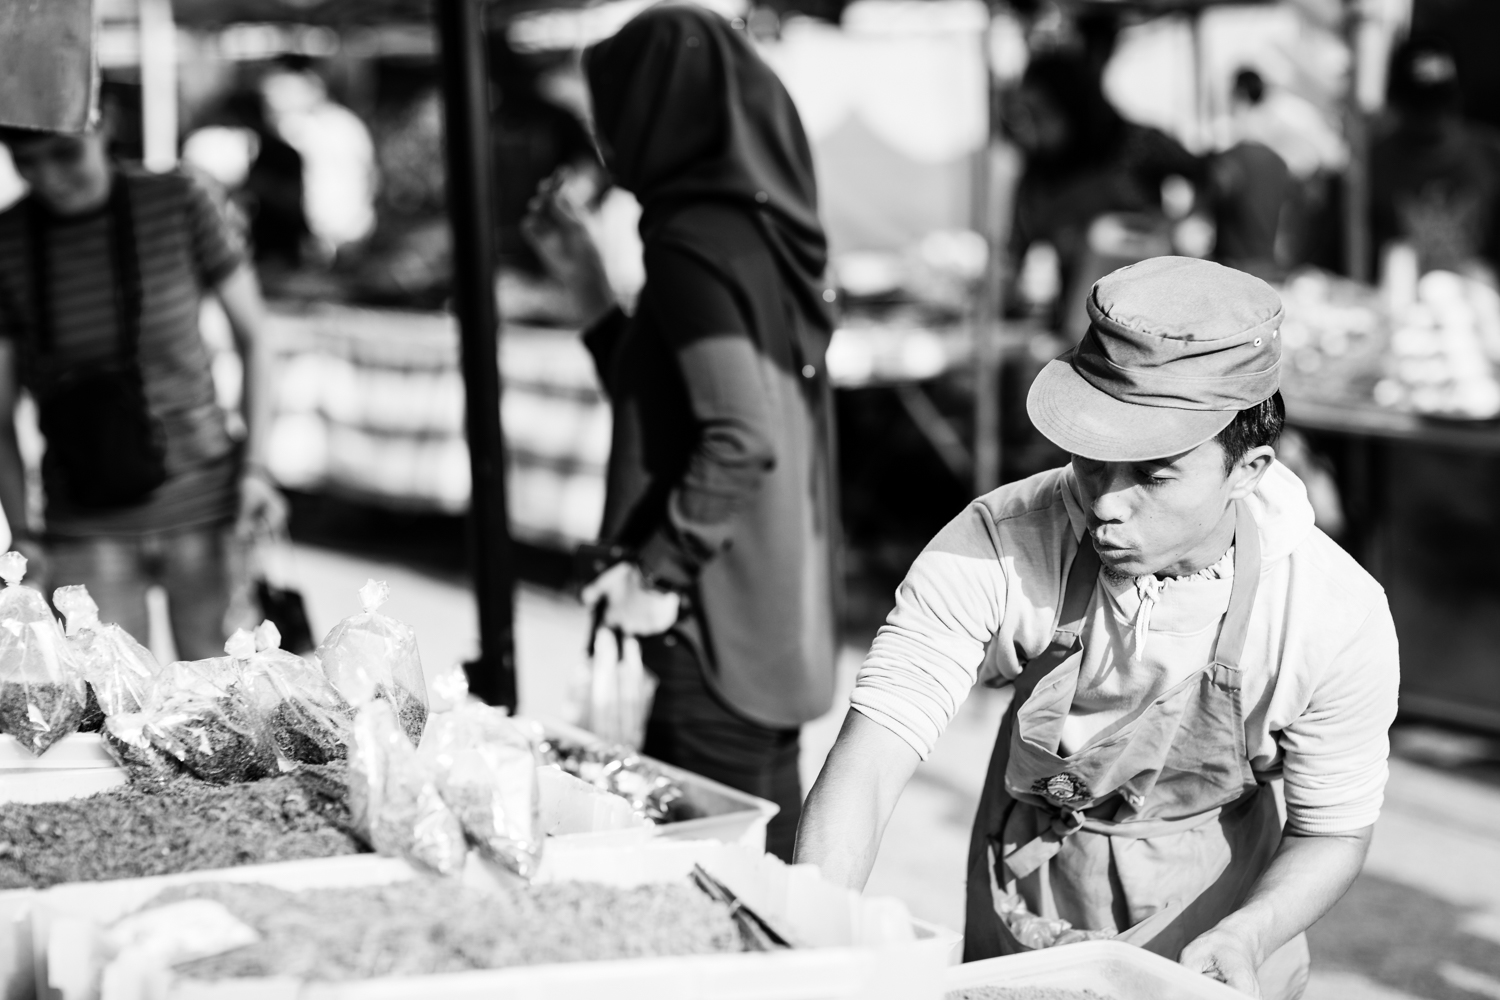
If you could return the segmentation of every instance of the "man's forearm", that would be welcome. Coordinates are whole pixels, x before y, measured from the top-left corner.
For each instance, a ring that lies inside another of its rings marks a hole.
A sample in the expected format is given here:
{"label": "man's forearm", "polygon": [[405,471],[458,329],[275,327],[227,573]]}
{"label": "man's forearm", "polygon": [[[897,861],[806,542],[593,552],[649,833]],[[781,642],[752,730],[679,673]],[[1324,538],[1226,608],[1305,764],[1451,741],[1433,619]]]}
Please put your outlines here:
{"label": "man's forearm", "polygon": [[1315,836],[1285,835],[1276,855],[1242,907],[1221,921],[1215,930],[1233,933],[1249,943],[1258,964],[1265,961],[1272,953],[1312,925],[1340,900],[1361,871],[1373,832],[1372,826],[1351,835]]}
{"label": "man's forearm", "polygon": [[246,429],[246,462],[252,466],[264,467],[267,438],[271,416],[271,355],[264,336],[264,308],[254,274],[247,265],[242,265],[219,285],[218,296],[231,326],[236,347],[241,358],[243,375],[241,407]]}
{"label": "man's forearm", "polygon": [[795,861],[818,865],[825,880],[857,890],[863,890],[877,855],[884,830],[900,795],[920,760],[917,754],[903,739],[857,712],[850,710],[835,744],[807,800],[798,832]]}
{"label": "man's forearm", "polygon": [[25,466],[20,451],[14,423],[0,427],[0,504],[3,508],[13,536],[17,541],[26,538],[31,532],[27,508],[27,492]]}

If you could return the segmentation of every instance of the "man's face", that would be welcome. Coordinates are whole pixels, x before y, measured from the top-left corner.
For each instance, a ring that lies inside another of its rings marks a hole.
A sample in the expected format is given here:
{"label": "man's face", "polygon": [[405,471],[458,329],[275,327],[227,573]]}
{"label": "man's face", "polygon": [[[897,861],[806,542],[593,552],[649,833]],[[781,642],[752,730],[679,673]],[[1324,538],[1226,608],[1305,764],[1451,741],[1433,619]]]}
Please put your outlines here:
{"label": "man's face", "polygon": [[49,134],[16,142],[11,145],[11,156],[17,171],[40,201],[54,213],[65,216],[82,214],[100,207],[108,199],[111,173],[103,134],[94,133],[80,136]]}
{"label": "man's face", "polygon": [[[1178,574],[1195,570],[1223,524],[1234,499],[1247,493],[1245,461],[1227,475],[1224,468],[1225,453],[1217,441],[1211,440],[1190,451],[1169,458],[1139,462],[1103,462],[1074,456],[1072,464],[1087,517],[1087,525],[1104,566],[1131,577],[1163,573]],[[1211,562],[1221,553],[1206,553]]]}

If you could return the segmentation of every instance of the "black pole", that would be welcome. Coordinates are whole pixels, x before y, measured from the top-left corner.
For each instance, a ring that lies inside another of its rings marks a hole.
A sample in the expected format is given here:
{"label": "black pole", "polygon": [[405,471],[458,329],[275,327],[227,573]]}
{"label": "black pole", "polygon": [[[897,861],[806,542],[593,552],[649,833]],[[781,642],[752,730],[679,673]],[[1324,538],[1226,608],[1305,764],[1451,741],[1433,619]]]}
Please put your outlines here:
{"label": "black pole", "polygon": [[436,0],[445,109],[448,207],[453,234],[453,311],[458,323],[467,404],[466,425],[471,464],[470,557],[478,607],[480,649],[478,659],[466,665],[471,691],[487,703],[515,708],[517,698],[513,635],[514,588],[505,481],[505,449],[501,431],[498,356],[499,319],[494,287],[495,261],[492,182],[489,141],[488,81],[485,64],[482,0]]}

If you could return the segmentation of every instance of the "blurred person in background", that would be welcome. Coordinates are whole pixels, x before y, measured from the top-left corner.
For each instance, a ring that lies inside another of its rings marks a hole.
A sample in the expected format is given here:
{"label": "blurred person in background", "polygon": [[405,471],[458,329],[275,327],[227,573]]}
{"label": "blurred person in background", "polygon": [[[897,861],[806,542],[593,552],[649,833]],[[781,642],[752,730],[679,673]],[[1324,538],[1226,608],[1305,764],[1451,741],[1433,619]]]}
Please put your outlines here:
{"label": "blurred person in background", "polygon": [[270,122],[280,137],[301,155],[303,164],[304,208],[307,224],[324,255],[331,259],[341,247],[364,239],[375,229],[376,152],[369,129],[355,113],[332,99],[323,80],[303,57],[286,57],[260,80],[260,90]]}
{"label": "blurred person in background", "polygon": [[[1214,260],[1272,282],[1280,279],[1285,271],[1278,260],[1278,238],[1284,213],[1292,193],[1291,175],[1286,161],[1251,128],[1236,130],[1231,146],[1209,158],[1207,174],[1207,200],[1212,211],[1215,230]],[[1231,98],[1237,113],[1232,120],[1233,124],[1254,124],[1259,120],[1250,110],[1263,104],[1266,86],[1258,73],[1244,68],[1235,77]]]}
{"label": "blurred person in background", "polygon": [[[1011,259],[1019,264],[1034,244],[1045,243],[1055,248],[1061,277],[1060,302],[1081,305],[1066,309],[1061,321],[1065,335],[1081,336],[1088,323],[1080,312],[1085,290],[1100,275],[1132,260],[1169,252],[1170,238],[1162,201],[1163,183],[1175,176],[1199,184],[1202,165],[1175,140],[1159,130],[1127,121],[1105,96],[1099,74],[1100,56],[1058,51],[1039,55],[1030,62],[1018,87],[1006,94],[1001,111],[1002,128],[1025,156],[1025,169],[1015,194],[1015,213],[1010,242]],[[1099,227],[1098,221],[1107,216],[1121,217],[1120,227]]]}
{"label": "blurred person in background", "polygon": [[1500,218],[1500,137],[1492,129],[1465,119],[1455,57],[1441,44],[1415,37],[1401,44],[1392,54],[1388,98],[1392,116],[1384,132],[1371,145],[1371,202],[1373,245],[1378,254],[1393,241],[1407,242],[1416,250],[1422,271],[1441,269],[1472,272],[1476,266],[1492,274],[1500,260]]}
{"label": "blurred person in background", "polygon": [[248,220],[249,237],[256,265],[260,270],[287,271],[298,268],[310,233],[304,208],[304,166],[301,154],[281,138],[268,119],[263,96],[255,89],[242,89],[229,94],[217,122],[195,130],[183,143],[183,163],[204,173],[226,191]]}
{"label": "blurred person in background", "polygon": [[[241,241],[204,189],[181,173],[151,174],[110,161],[104,129],[74,135],[2,129],[0,135],[31,193],[0,216],[0,498],[20,548],[34,563],[33,579],[50,587],[84,583],[97,601],[103,620],[116,622],[144,643],[148,639],[147,588],[159,584],[166,592],[178,656],[200,658],[222,654],[229,594],[229,527],[282,519],[284,503],[263,470],[268,393],[267,356],[258,330],[263,305]],[[215,395],[209,356],[197,323],[203,293],[215,294],[229,319],[246,374],[244,443],[233,441]],[[34,397],[44,438],[45,538],[28,515],[26,476],[14,421],[21,388]]]}
{"label": "blurred person in background", "polygon": [[585,54],[598,145],[614,181],[641,201],[646,280],[633,317],[617,309],[601,262],[575,210],[551,183],[539,195],[527,226],[544,260],[570,283],[597,319],[585,335],[615,412],[602,539],[625,555],[583,590],[587,603],[605,602],[606,622],[640,637],[645,664],[660,680],[647,728],[644,752],[777,803],[781,810],[768,830],[768,850],[789,860],[802,804],[798,767],[800,726],[830,709],[834,686],[836,505],[833,498],[831,393],[824,361],[832,326],[825,299],[826,240],[818,218],[813,165],[799,117],[785,89],[742,35],[716,14],[687,5],[653,7]]}
{"label": "blurred person in background", "polygon": [[541,184],[561,166],[598,173],[596,151],[583,122],[572,111],[554,102],[539,86],[540,68],[515,51],[503,33],[491,37],[489,67],[499,89],[499,104],[492,118],[491,134],[494,152],[494,169],[500,181],[496,189],[501,263],[532,271],[540,268],[540,262],[520,229],[530,199]]}

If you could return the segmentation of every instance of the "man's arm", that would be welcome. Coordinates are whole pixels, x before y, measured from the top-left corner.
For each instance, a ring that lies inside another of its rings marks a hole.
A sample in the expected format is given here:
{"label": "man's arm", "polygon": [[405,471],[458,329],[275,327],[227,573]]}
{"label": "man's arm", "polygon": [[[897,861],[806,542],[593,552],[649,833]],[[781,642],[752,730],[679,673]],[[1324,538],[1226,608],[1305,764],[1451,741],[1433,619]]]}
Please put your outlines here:
{"label": "man's arm", "polygon": [[921,758],[933,749],[949,721],[972,689],[988,643],[1000,628],[1005,609],[1006,587],[999,540],[991,510],[976,501],[946,525],[914,561],[896,594],[895,607],[877,634],[861,668],[843,728],[807,800],[798,834],[796,861],[819,865],[827,879],[854,889],[863,890],[894,807]]}
{"label": "man's arm", "polygon": [[1256,995],[1255,969],[1280,947],[1315,923],[1342,897],[1361,870],[1380,809],[1387,772],[1388,732],[1396,713],[1399,678],[1397,639],[1393,622],[1382,597],[1337,656],[1319,671],[1309,701],[1281,732],[1288,821],[1278,851],[1242,907],[1192,943],[1181,953],[1182,964],[1216,975],[1241,991]]}
{"label": "man's arm", "polygon": [[920,762],[917,752],[901,737],[852,709],[847,714],[839,736],[807,799],[797,836],[795,862],[818,865],[825,880],[859,891],[863,890],[879,850],[884,831],[902,791]]}
{"label": "man's arm", "polygon": [[19,377],[17,352],[12,340],[0,337],[0,500],[13,535],[13,546],[29,542],[31,533],[27,509],[27,493],[25,469],[16,432],[15,413],[19,395]]}
{"label": "man's arm", "polygon": [[241,263],[216,286],[215,291],[228,319],[244,373],[241,405],[247,436],[245,444],[245,479],[242,489],[241,520],[261,520],[274,524],[285,518],[285,504],[269,479],[266,452],[272,414],[271,355],[263,334],[264,307],[254,272],[248,263]]}
{"label": "man's arm", "polygon": [[1185,966],[1214,977],[1251,996],[1260,996],[1255,971],[1279,948],[1314,924],[1345,894],[1361,870],[1375,829],[1371,826],[1351,834],[1309,836],[1287,832],[1267,871],[1261,876],[1244,905],[1184,948],[1180,961]]}

